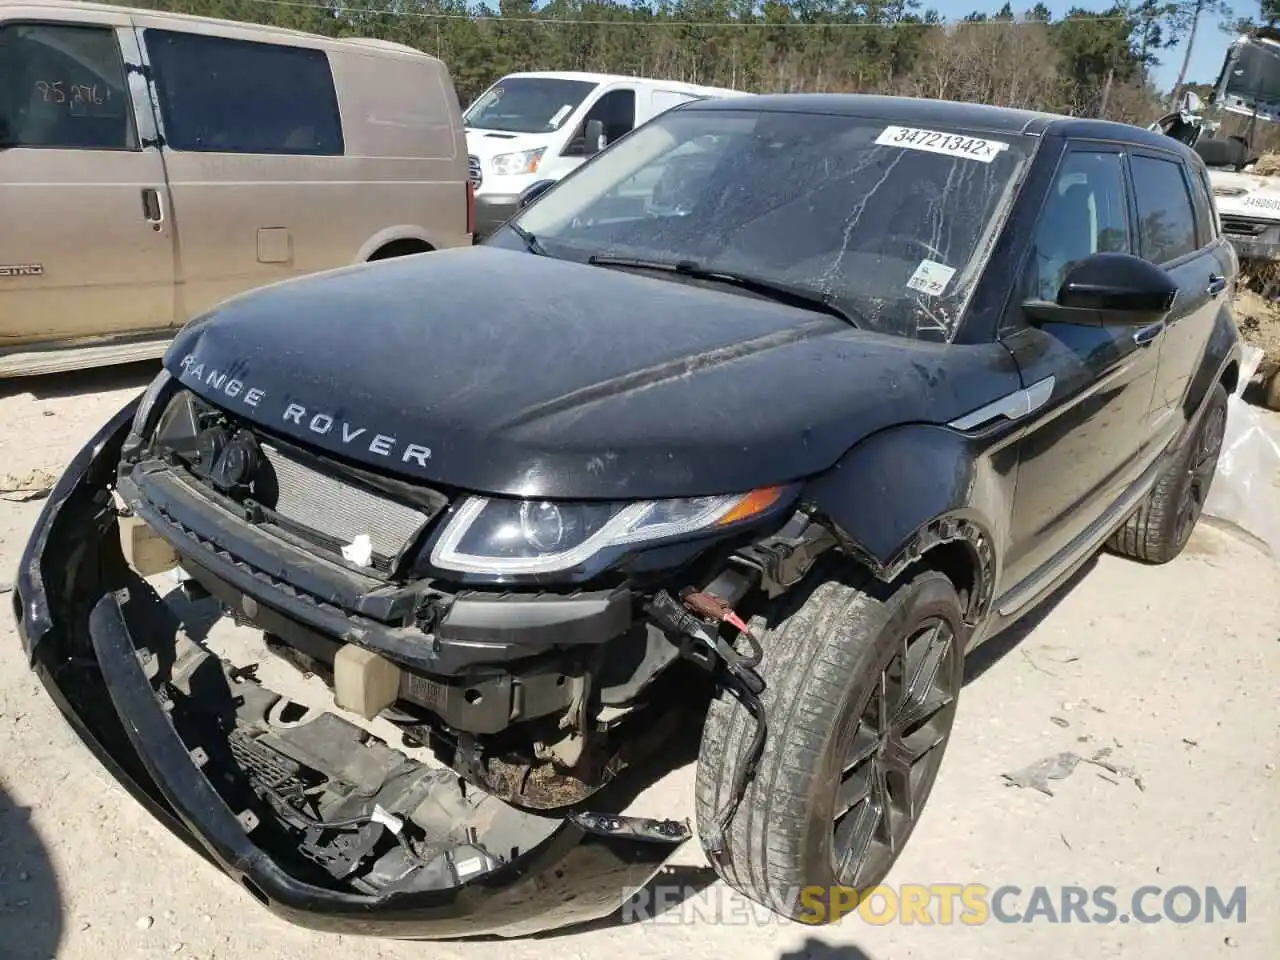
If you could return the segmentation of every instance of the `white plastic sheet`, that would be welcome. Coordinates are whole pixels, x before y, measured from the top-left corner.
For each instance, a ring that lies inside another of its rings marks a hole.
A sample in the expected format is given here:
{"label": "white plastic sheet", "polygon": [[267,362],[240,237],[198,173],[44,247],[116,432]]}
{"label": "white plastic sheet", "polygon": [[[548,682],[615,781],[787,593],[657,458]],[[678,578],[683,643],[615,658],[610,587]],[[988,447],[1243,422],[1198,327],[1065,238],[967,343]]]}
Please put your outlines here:
{"label": "white plastic sheet", "polygon": [[1263,359],[1263,352],[1255,347],[1245,347],[1238,390],[1229,399],[1224,441],[1217,469],[1204,510],[1205,515],[1239,528],[1258,540],[1275,558],[1280,559],[1280,418],[1243,401],[1242,394]]}

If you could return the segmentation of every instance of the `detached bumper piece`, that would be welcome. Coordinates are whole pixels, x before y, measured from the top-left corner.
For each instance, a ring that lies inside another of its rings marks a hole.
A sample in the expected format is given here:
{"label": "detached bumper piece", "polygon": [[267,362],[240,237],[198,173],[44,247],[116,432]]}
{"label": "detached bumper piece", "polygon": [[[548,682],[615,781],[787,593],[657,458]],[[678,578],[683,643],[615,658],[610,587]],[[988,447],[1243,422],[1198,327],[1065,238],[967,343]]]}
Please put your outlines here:
{"label": "detached bumper piece", "polygon": [[76,458],[48,500],[21,562],[14,599],[20,635],[36,672],[68,721],[113,776],[176,835],[284,919],[318,930],[415,939],[445,939],[481,935],[524,936],[609,916],[648,882],[690,834],[687,824],[578,812],[565,819],[520,811],[446,771],[417,762],[334,713],[309,710],[268,690],[248,671],[221,661],[185,634],[180,623],[144,581],[132,576],[121,555],[109,487],[133,407],[122,410]]}

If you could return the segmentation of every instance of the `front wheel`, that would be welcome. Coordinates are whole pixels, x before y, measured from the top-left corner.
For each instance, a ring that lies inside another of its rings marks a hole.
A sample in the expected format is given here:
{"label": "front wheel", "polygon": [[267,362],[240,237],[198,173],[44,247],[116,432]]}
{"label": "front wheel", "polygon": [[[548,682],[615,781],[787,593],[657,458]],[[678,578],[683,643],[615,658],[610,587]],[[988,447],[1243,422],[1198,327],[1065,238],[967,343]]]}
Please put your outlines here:
{"label": "front wheel", "polygon": [[[793,919],[817,923],[836,919],[826,905],[834,887],[867,890],[883,881],[914,830],[935,781],[953,723],[962,677],[965,628],[961,600],[948,577],[928,570],[893,589],[869,577],[825,579],[800,597],[783,597],[760,633],[764,656],[758,670],[767,683],[762,698],[768,731],[759,765],[726,831],[720,856],[707,851],[718,874],[740,893]],[[756,722],[737,700],[722,693],[711,705],[704,730],[696,776],[696,814],[704,849],[730,801],[737,764],[745,761]]]}

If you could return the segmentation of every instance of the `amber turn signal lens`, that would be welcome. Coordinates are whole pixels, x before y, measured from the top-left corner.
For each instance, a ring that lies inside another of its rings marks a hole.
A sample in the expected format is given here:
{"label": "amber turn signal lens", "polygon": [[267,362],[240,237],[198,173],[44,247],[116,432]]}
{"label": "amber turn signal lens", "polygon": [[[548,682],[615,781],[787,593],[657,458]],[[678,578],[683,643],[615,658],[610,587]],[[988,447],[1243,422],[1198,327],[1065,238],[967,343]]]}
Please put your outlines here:
{"label": "amber turn signal lens", "polygon": [[783,487],[762,488],[749,493],[717,522],[718,526],[727,525],[751,518],[764,512],[777,503],[783,491]]}

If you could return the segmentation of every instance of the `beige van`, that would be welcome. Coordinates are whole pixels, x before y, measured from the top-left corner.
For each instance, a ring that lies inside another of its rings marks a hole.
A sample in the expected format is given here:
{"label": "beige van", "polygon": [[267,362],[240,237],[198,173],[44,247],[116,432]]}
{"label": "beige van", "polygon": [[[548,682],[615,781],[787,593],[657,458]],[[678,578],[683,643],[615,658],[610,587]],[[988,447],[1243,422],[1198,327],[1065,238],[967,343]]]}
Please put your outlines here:
{"label": "beige van", "polygon": [[473,202],[459,103],[447,69],[439,60],[405,46],[369,39],[341,40],[256,25],[61,0],[0,0],[0,377],[60,371],[158,357],[178,326],[231,295],[271,282],[338,266],[471,243]]}

